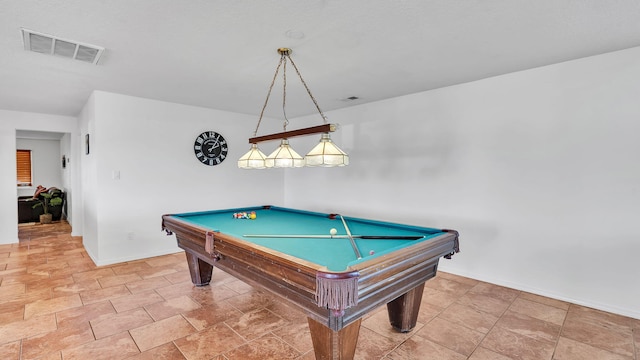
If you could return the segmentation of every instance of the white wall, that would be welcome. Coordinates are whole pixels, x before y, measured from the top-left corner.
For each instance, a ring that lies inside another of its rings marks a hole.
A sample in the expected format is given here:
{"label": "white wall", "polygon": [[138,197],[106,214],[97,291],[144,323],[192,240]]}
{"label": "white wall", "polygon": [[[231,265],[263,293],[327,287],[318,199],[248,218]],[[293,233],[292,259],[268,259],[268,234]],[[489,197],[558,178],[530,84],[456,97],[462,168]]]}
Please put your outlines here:
{"label": "white wall", "polygon": [[[329,121],[343,124],[343,130],[334,136],[336,142],[350,152],[352,164],[346,168],[297,170],[286,173],[286,206],[327,211],[434,227],[454,228],[460,231],[462,252],[449,261],[440,261],[442,270],[639,318],[640,280],[639,274],[640,228],[637,224],[640,214],[640,100],[640,47],[365,105],[328,113]],[[312,120],[304,118],[295,120],[303,124]],[[298,149],[311,146],[312,139]]]}
{"label": "white wall", "polygon": [[18,196],[23,196],[34,195],[36,186],[42,185],[47,188],[56,187],[64,190],[62,178],[61,151],[61,144],[60,140],[43,139],[28,139],[18,138],[16,141],[16,149],[31,150],[32,170],[32,174],[33,186],[25,189],[18,187]]}
{"label": "white wall", "polygon": [[[60,141],[60,155],[59,160],[62,173],[62,189],[65,189],[66,193],[65,195],[67,204],[73,201],[74,190],[71,185],[79,183],[72,178],[76,172],[72,172],[72,165],[73,160],[79,160],[77,159],[72,159],[71,155],[72,151],[71,146],[71,134],[67,133],[63,135]],[[74,214],[71,206],[67,206],[66,213],[67,217],[73,219]],[[65,156],[66,160],[66,167],[62,170],[62,156]]]}
{"label": "white wall", "polygon": [[[282,205],[284,201],[283,171],[250,171],[237,169],[237,159],[249,149],[248,139],[252,134],[257,117],[95,91],[80,117],[82,136],[88,132],[91,140],[90,155],[81,155],[84,208],[84,241],[88,251],[96,264],[102,265],[174,252],[178,250],[174,237],[167,237],[161,231],[161,218],[162,214],[267,204]],[[220,165],[209,167],[198,162],[194,154],[193,143],[200,133],[209,130],[217,131],[227,139],[230,148],[227,159]]]}
{"label": "white wall", "polygon": [[[81,202],[82,214],[76,214],[76,221],[80,222],[82,230],[83,244],[86,250],[95,262],[99,259],[98,224],[97,201],[99,194],[99,189],[97,181],[97,162],[93,144],[95,136],[95,94],[92,94],[83,108],[78,118],[79,130],[80,148],[78,152],[78,156],[75,163],[79,164],[80,170],[78,177],[80,186],[74,190],[76,196],[75,198]],[[90,153],[86,154],[86,136],[88,133],[90,137]]]}
{"label": "white wall", "polygon": [[[77,120],[73,117],[0,110],[0,170],[0,215],[0,243],[18,243],[17,218],[17,212],[16,161],[15,155],[16,145],[16,130],[31,130],[70,133],[72,138],[70,149],[76,148],[74,139],[77,134]],[[77,171],[72,166],[69,171]],[[59,157],[55,164],[60,164]],[[73,205],[68,203],[68,208]],[[69,219],[73,225],[73,219]]]}

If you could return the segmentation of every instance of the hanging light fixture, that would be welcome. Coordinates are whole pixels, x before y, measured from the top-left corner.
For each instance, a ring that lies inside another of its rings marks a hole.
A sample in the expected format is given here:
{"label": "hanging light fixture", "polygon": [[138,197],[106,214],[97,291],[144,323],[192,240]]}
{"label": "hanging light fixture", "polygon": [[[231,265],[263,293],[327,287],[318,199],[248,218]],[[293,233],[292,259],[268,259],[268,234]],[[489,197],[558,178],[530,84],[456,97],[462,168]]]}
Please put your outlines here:
{"label": "hanging light fixture", "polygon": [[[280,168],[310,166],[321,166],[328,167],[349,165],[349,156],[332,142],[328,133],[337,130],[337,125],[327,123],[326,117],[322,112],[295,64],[290,56],[292,51],[288,48],[279,48],[278,52],[281,56],[273,78],[254,133],[254,137],[250,138],[251,149],[238,160],[238,167],[245,169]],[[286,114],[286,66],[290,62],[316,107],[323,120],[323,125],[290,131],[287,131],[288,120]],[[282,105],[284,118],[283,127],[283,132],[274,134],[257,137],[257,133],[266,107],[273,87],[281,67],[283,68],[283,101]],[[298,136],[307,135],[321,133],[320,143],[303,158],[289,145],[288,138]],[[280,146],[267,157],[258,149],[257,144],[261,141],[280,139]]]}
{"label": "hanging light fixture", "polygon": [[258,150],[257,144],[253,143],[250,150],[238,160],[238,167],[245,169],[263,169],[267,167],[265,162],[266,156],[259,148]]}
{"label": "hanging light fixture", "polygon": [[305,159],[296,152],[289,144],[288,139],[282,139],[280,146],[273,151],[266,159],[266,168],[280,168],[303,167],[305,164]]}
{"label": "hanging light fixture", "polygon": [[349,159],[348,155],[333,143],[328,133],[322,133],[320,141],[305,157],[306,165],[309,166],[322,166],[326,167],[341,166],[345,166],[349,164]]}

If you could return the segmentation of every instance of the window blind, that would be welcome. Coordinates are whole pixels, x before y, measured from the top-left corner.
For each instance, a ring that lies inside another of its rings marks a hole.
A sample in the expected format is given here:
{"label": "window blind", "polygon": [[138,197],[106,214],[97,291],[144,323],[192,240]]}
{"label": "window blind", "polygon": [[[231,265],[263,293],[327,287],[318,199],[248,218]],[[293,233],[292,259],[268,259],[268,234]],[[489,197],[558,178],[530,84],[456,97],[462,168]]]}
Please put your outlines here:
{"label": "window blind", "polygon": [[17,150],[17,182],[18,186],[32,186],[32,180],[31,157],[31,150]]}

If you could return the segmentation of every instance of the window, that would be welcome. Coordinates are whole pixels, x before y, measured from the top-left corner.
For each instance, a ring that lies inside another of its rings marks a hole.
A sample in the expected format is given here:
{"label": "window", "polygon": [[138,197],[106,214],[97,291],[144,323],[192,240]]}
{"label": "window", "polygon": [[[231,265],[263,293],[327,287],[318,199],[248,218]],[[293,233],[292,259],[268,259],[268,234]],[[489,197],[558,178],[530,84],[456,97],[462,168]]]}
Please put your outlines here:
{"label": "window", "polygon": [[32,186],[32,179],[31,156],[31,150],[17,150],[17,186]]}

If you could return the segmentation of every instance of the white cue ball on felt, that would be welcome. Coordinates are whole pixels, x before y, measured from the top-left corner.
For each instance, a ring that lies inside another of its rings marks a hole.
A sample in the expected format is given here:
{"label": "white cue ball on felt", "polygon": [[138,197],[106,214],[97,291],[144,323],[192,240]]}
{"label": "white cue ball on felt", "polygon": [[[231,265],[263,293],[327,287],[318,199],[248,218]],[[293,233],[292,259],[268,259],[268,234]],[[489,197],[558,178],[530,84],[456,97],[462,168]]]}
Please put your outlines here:
{"label": "white cue ball on felt", "polygon": [[330,231],[329,231],[331,235],[335,235],[337,234],[337,230],[335,228],[331,228]]}

